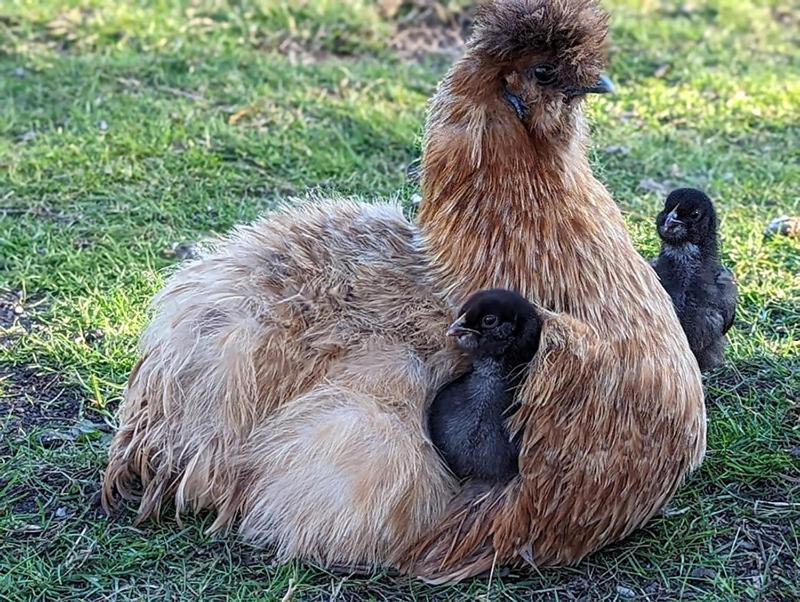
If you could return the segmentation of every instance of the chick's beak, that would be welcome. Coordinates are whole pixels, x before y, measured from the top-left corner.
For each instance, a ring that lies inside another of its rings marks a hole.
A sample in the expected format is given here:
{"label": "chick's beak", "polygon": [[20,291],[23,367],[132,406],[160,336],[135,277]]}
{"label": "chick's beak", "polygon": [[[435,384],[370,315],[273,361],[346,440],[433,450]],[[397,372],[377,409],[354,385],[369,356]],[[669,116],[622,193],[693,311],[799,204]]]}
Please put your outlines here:
{"label": "chick's beak", "polygon": [[677,218],[676,211],[674,208],[666,217],[664,225],[665,230],[672,230],[677,226],[683,224],[683,222]]}
{"label": "chick's beak", "polygon": [[672,229],[677,225],[681,223],[680,221],[671,214],[666,217],[665,224],[664,224],[667,229]]}
{"label": "chick's beak", "polygon": [[672,239],[683,236],[682,232],[686,232],[682,228],[686,225],[677,216],[675,208],[668,214],[667,214],[662,225],[658,229],[660,236]]}
{"label": "chick's beak", "polygon": [[462,315],[449,327],[446,333],[448,337],[454,338],[458,347],[465,351],[472,351],[477,347],[478,341],[478,337],[480,333],[466,326],[466,316]]}
{"label": "chick's beak", "polygon": [[446,332],[447,337],[453,337],[457,338],[467,334],[471,334],[473,331],[465,327],[465,316],[463,315],[450,325],[450,326]]}

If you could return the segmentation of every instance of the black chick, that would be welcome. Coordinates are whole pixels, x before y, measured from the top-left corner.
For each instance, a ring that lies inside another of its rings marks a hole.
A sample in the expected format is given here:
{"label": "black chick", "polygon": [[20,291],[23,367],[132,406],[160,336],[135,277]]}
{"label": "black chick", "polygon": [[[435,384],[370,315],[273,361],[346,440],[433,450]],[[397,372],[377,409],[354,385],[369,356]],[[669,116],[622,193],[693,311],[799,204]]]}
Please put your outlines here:
{"label": "black chick", "polygon": [[652,264],[666,290],[671,297],[678,317],[701,370],[711,370],[721,365],[723,361],[726,333],[733,324],[737,299],[737,289],[732,273],[721,265],[718,255],[717,220],[713,204],[707,195],[697,189],[684,188],[671,191],[656,221],[657,230],[662,242],[661,252]]}
{"label": "black chick", "polygon": [[534,307],[522,296],[508,290],[494,289],[479,292],[471,296],[462,308],[460,315],[447,332],[472,359],[471,370],[440,390],[432,404],[428,420],[431,439],[454,474],[463,479],[471,478],[491,483],[505,482],[518,473],[519,442],[510,437],[505,421],[514,402],[515,391],[526,372],[526,368],[538,349],[541,327],[541,321]]}

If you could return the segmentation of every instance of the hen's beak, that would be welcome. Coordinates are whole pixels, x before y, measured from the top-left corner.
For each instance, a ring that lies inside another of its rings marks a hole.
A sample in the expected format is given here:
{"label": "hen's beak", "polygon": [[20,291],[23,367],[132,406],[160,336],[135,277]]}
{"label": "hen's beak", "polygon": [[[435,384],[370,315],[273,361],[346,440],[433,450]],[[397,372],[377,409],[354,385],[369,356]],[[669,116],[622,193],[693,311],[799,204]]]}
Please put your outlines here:
{"label": "hen's beak", "polygon": [[590,86],[581,88],[571,88],[566,91],[567,96],[571,98],[574,97],[581,96],[592,93],[602,94],[607,93],[613,93],[615,89],[610,79],[604,74],[602,74],[596,83]]}
{"label": "hen's beak", "polygon": [[519,120],[523,120],[526,115],[526,109],[525,105],[519,97],[513,94],[505,85],[503,91],[503,96],[505,100],[509,103],[514,110]]}
{"label": "hen's beak", "polygon": [[603,73],[597,83],[592,86],[583,89],[584,93],[614,93],[615,90],[613,84],[609,78]]}
{"label": "hen's beak", "polygon": [[466,315],[461,315],[456,321],[452,323],[446,332],[447,337],[454,337],[458,338],[464,335],[475,333],[470,329],[465,327],[465,323]]}

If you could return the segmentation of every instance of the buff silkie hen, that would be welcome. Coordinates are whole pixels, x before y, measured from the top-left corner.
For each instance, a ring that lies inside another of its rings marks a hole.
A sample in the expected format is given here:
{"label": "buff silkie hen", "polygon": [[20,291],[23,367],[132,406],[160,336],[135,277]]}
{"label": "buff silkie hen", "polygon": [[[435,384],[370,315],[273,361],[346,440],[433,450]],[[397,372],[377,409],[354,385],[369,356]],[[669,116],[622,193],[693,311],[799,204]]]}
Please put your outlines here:
{"label": "buff silkie hen", "polygon": [[[328,201],[281,210],[237,232],[171,278],[155,300],[153,320],[141,340],[142,358],[131,375],[104,479],[106,504],[119,496],[140,496],[139,520],[174,502],[177,512],[207,507],[217,510],[216,530],[239,524],[244,537],[275,546],[281,558],[303,556],[322,563],[394,566],[427,579],[446,581],[477,574],[497,564],[570,564],[641,526],[667,502],[687,472],[701,461],[705,446],[705,415],[699,371],[668,299],[655,274],[635,252],[616,206],[588,167],[581,103],[586,93],[608,90],[600,75],[605,64],[606,16],[593,1],[583,0],[500,0],[483,8],[465,55],[449,72],[432,102],[425,139],[420,227],[408,222],[397,207]],[[508,426],[520,440],[519,475],[507,484],[476,493],[458,486],[425,434],[425,412],[436,391],[464,370],[463,357],[443,339],[453,311],[476,289],[512,288],[544,308],[540,346]]]}

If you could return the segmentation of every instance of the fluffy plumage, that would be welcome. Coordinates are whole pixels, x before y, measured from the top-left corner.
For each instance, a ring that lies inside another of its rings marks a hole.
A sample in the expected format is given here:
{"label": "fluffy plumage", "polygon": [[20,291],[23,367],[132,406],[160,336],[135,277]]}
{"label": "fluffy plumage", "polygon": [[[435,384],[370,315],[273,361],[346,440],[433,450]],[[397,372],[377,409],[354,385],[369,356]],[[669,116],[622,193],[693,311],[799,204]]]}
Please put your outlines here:
{"label": "fluffy plumage", "polygon": [[[705,417],[700,374],[668,298],[652,269],[635,252],[616,206],[589,168],[580,96],[570,95],[567,87],[594,85],[604,60],[605,28],[596,4],[587,0],[500,0],[487,9],[472,46],[447,75],[431,105],[424,148],[423,197],[418,230],[396,208],[333,201],[278,211],[236,232],[200,259],[173,275],[155,301],[152,320],[141,341],[142,358],[130,378],[105,474],[104,499],[141,494],[139,520],[174,502],[177,512],[204,507],[217,509],[216,530],[240,523],[243,536],[277,546],[280,557],[303,556],[322,562],[391,565],[431,580],[457,580],[489,569],[493,563],[571,564],[642,525],[667,502],[688,471],[701,462],[705,447]],[[463,369],[461,354],[442,340],[454,308],[477,289],[512,288],[545,308],[540,346],[508,426],[521,442],[518,478],[478,495],[457,486],[425,434],[424,414],[436,391]],[[482,50],[495,39],[489,20],[522,11],[529,30],[573,31],[564,50],[514,44],[510,52],[490,55]],[[524,77],[531,65],[567,56],[561,88]],[[599,30],[580,38],[590,20]],[[521,117],[508,91],[526,107]]]}
{"label": "fluffy plumage", "polygon": [[725,335],[733,324],[737,299],[737,288],[731,272],[722,266],[719,257],[716,212],[710,199],[701,191],[687,188],[673,191],[667,198],[663,209],[656,218],[657,231],[662,242],[661,252],[652,265],[673,302],[677,314],[701,370],[710,370],[720,366],[724,359]]}
{"label": "fluffy plumage", "polygon": [[432,403],[428,419],[429,430],[433,443],[455,475],[461,479],[475,479],[491,483],[505,483],[518,472],[519,441],[511,438],[505,423],[513,403],[516,390],[526,375],[526,370],[538,347],[541,323],[534,306],[513,291],[498,289],[479,292],[471,296],[459,313],[459,319],[448,329],[448,335],[456,338],[459,347],[469,355],[472,362],[470,370],[440,391]]}
{"label": "fluffy plumage", "polygon": [[141,339],[142,358],[130,378],[105,477],[105,495],[108,504],[116,493],[141,497],[138,521],[157,514],[174,500],[176,512],[211,507],[219,512],[212,530],[228,529],[240,518],[239,531],[251,541],[275,545],[281,558],[301,556],[327,564],[390,564],[429,527],[454,491],[453,479],[439,459],[424,430],[425,404],[458,370],[460,353],[446,347],[444,334],[453,311],[433,285],[419,233],[404,217],[399,207],[318,200],[275,212],[255,224],[239,228],[200,259],[174,273],[154,302],[154,317]]}

